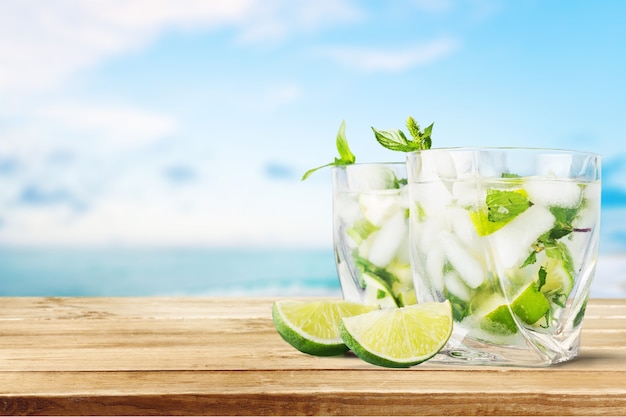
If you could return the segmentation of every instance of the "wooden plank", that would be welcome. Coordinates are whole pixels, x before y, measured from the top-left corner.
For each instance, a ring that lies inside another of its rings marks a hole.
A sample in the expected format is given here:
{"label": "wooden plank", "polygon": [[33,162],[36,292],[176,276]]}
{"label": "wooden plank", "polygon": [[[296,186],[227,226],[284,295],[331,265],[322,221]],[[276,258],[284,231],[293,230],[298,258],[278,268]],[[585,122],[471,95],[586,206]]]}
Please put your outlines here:
{"label": "wooden plank", "polygon": [[[151,372],[59,373],[1,373],[2,381],[16,387],[10,395],[3,394],[0,409],[3,414],[127,414],[290,415],[308,414],[359,415],[543,415],[555,414],[614,415],[626,411],[626,387],[616,388],[617,372],[580,373],[570,372],[565,379],[544,372],[540,374],[509,370],[502,372],[495,370],[479,372],[465,371],[364,370],[274,371]],[[39,388],[36,397],[32,394],[33,386]]]}
{"label": "wooden plank", "polygon": [[351,355],[329,358],[314,357],[297,352],[277,335],[271,321],[271,299],[186,298],[4,298],[0,311],[0,414],[101,414],[214,414],[223,415],[244,414],[267,415],[289,414],[398,415],[547,414],[626,415],[626,300],[591,300],[583,328],[581,355],[573,361],[548,368],[459,367],[429,362],[407,370],[396,370],[374,367]]}

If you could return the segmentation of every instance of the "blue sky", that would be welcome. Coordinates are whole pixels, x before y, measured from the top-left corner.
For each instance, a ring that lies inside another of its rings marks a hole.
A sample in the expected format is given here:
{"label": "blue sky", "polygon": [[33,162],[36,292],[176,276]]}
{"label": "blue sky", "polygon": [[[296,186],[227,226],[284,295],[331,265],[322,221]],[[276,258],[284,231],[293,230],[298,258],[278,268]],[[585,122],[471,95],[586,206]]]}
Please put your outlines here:
{"label": "blue sky", "polygon": [[347,121],[347,135],[358,162],[404,159],[403,155],[379,148],[369,127],[400,128],[409,114],[425,125],[434,121],[433,146],[490,145],[560,147],[598,152],[604,156],[602,251],[626,251],[626,32],[626,2],[619,0],[585,1],[581,0],[400,0],[391,2],[251,0],[199,1],[136,0],[91,2],[62,0],[31,2],[4,0],[0,6],[0,210],[0,245],[102,245],[331,246],[332,238],[330,171],[320,171],[304,183],[299,180],[305,170],[330,161],[335,155],[334,138],[341,120]]}

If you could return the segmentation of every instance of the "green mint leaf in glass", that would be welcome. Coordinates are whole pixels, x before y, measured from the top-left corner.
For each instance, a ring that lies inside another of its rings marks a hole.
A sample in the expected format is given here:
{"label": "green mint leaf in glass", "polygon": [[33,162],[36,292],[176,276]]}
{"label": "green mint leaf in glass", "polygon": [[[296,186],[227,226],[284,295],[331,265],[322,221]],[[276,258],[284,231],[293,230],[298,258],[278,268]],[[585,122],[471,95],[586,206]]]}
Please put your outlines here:
{"label": "green mint leaf in glass", "polygon": [[547,273],[546,269],[542,266],[541,266],[538,272],[538,274],[537,289],[540,290],[546,283]]}
{"label": "green mint leaf in glass", "polygon": [[521,266],[520,268],[523,268],[529,265],[533,264],[537,261],[537,257],[536,256],[537,252],[534,250],[533,250]]}
{"label": "green mint leaf in glass", "polygon": [[303,175],[302,180],[306,179],[314,172],[325,167],[332,166],[343,166],[347,165],[354,164],[356,160],[355,155],[351,151],[349,147],[348,142],[346,138],[345,128],[345,121],[342,121],[337,134],[336,140],[336,144],[337,150],[339,154],[339,158],[334,158],[333,162],[314,168],[309,170]]}
{"label": "green mint leaf in glass", "polygon": [[431,136],[434,123],[422,130],[413,117],[409,116],[406,125],[412,139],[408,139],[402,130],[397,129],[393,130],[379,130],[372,127],[376,140],[384,147],[391,150],[405,152],[410,152],[420,150],[426,150],[431,148],[432,144]]}
{"label": "green mint leaf in glass", "polygon": [[533,203],[529,200],[524,190],[514,190],[510,191],[506,190],[490,189],[487,192],[486,201],[488,212],[488,220],[491,222],[498,222],[507,223],[530,207]]}

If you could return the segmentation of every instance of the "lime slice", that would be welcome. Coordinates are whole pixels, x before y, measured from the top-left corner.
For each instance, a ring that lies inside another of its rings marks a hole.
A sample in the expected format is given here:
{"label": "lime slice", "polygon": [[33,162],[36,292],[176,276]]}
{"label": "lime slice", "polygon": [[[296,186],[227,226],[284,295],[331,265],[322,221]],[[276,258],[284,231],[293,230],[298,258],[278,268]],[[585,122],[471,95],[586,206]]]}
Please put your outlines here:
{"label": "lime slice", "polygon": [[545,316],[550,309],[550,305],[544,294],[538,290],[537,285],[533,283],[527,286],[515,299],[510,306],[504,304],[500,305],[484,316],[480,323],[480,328],[487,331],[495,334],[506,335],[517,333],[517,325],[515,320],[511,314],[511,311],[522,321],[527,324],[532,325]]}
{"label": "lime slice", "polygon": [[547,294],[552,294],[556,293],[563,294],[567,297],[573,288],[574,280],[571,274],[564,265],[563,261],[556,259],[549,259],[545,266],[546,274],[546,279],[545,284],[541,287],[541,291]]}
{"label": "lime slice", "polygon": [[398,302],[391,289],[388,284],[377,276],[364,273],[361,275],[365,286],[363,300],[365,304],[376,306],[383,308],[393,308],[398,307]]}
{"label": "lime slice", "polygon": [[493,222],[488,220],[488,212],[487,208],[482,207],[477,210],[469,211],[470,218],[479,236],[485,236],[490,234],[498,230],[507,224],[504,222]]}
{"label": "lime slice", "polygon": [[402,308],[378,310],[356,316],[343,318],[339,326],[341,336],[347,346],[359,357],[367,362],[380,366],[397,368],[402,367],[409,367],[423,362],[437,354],[449,339],[453,328],[452,312],[449,300],[441,303],[434,302],[418,304]]}
{"label": "lime slice", "polygon": [[412,289],[409,289],[403,290],[397,293],[397,297],[396,297],[400,306],[407,306],[417,304],[417,299],[415,290],[411,288]]}
{"label": "lime slice", "polygon": [[533,324],[543,317],[550,309],[550,305],[544,294],[538,290],[537,286],[533,283],[526,288],[511,304],[511,309],[521,320],[527,324]]}
{"label": "lime slice", "polygon": [[342,354],[348,350],[341,338],[338,329],[341,318],[361,314],[372,311],[373,307],[342,300],[322,300],[310,301],[280,300],[273,303],[272,314],[274,326],[283,339],[302,352],[319,356],[330,356]]}
{"label": "lime slice", "polygon": [[375,231],[379,229],[366,219],[363,218],[356,221],[353,224],[346,232],[356,243],[358,246],[369,236]]}
{"label": "lime slice", "polygon": [[517,326],[515,321],[513,318],[507,305],[501,305],[486,315],[480,322],[480,328],[491,333],[502,335],[508,335],[517,333]]}
{"label": "lime slice", "polygon": [[522,188],[511,190],[488,189],[486,195],[486,205],[477,210],[469,211],[470,217],[479,236],[486,236],[498,230],[507,224],[520,214],[530,207],[532,204],[528,199],[528,193]]}

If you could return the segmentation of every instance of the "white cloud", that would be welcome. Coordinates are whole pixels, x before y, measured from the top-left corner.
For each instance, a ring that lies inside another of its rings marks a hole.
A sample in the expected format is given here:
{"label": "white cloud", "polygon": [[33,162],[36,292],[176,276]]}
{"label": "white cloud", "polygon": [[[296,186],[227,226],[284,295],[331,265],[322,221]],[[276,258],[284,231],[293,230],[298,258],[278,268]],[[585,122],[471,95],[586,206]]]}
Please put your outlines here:
{"label": "white cloud", "polygon": [[330,48],[322,53],[345,66],[369,72],[399,72],[422,66],[428,65],[445,58],[453,53],[457,50],[459,43],[456,39],[445,37],[428,42],[415,45],[401,49],[372,49],[352,47],[340,47]]}
{"label": "white cloud", "polygon": [[35,245],[76,246],[87,245],[154,246],[224,245],[275,246],[308,245],[329,247],[332,243],[332,221],[331,204],[327,190],[323,188],[314,190],[299,183],[288,185],[282,184],[264,184],[258,181],[248,184],[235,183],[227,186],[239,189],[246,188],[246,193],[240,193],[230,196],[206,183],[189,190],[173,189],[166,199],[160,192],[139,192],[132,196],[110,193],[100,197],[84,211],[77,212],[65,204],[48,205],[44,208],[34,206],[8,210],[4,214],[5,223],[0,229],[0,244],[27,246]]}
{"label": "white cloud", "polygon": [[256,41],[280,37],[297,30],[308,30],[329,22],[354,18],[359,13],[346,3],[328,0],[321,2],[294,2],[282,0],[270,2],[258,0],[94,0],[90,1],[74,0],[24,1],[20,0],[4,0],[0,17],[0,92],[21,91],[33,91],[57,86],[77,71],[97,64],[106,58],[137,49],[151,42],[166,29],[194,30],[233,26],[241,31],[241,40]]}
{"label": "white cloud", "polygon": [[115,105],[87,105],[82,104],[63,104],[51,105],[43,108],[39,111],[39,115],[50,123],[61,126],[69,131],[88,132],[89,136],[97,138],[100,151],[103,147],[106,151],[128,149],[143,146],[153,141],[174,133],[176,129],[176,123],[168,116],[129,106]]}
{"label": "white cloud", "polygon": [[296,1],[292,0],[262,0],[254,8],[251,19],[247,20],[238,39],[243,43],[256,43],[260,41],[274,40],[282,38],[286,35],[295,32],[310,31],[337,22],[348,22],[362,19],[364,15],[361,11],[346,1],[326,0],[313,1],[303,0]]}
{"label": "white cloud", "polygon": [[0,22],[0,91],[31,90],[54,86],[76,71],[95,64],[105,58],[143,46],[159,34],[162,29],[169,27],[215,26],[220,24],[237,23],[246,15],[253,0],[233,0],[201,1],[183,0],[175,2],[166,0],[135,0],[109,1],[54,0],[44,2],[15,0],[3,2]]}

